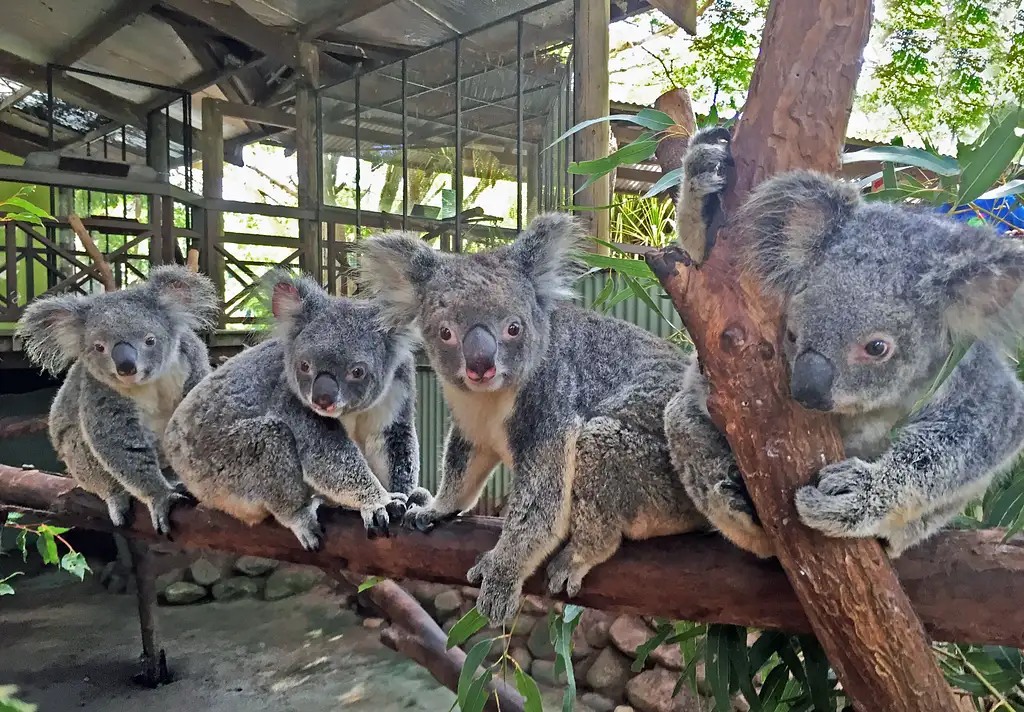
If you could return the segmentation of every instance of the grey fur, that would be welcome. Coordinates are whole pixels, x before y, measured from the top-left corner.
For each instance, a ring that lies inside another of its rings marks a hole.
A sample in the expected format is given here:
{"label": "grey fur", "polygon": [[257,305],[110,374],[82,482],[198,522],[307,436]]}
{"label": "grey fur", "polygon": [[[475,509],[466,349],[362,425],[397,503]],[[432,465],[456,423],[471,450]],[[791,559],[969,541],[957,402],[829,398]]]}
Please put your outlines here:
{"label": "grey fur", "polygon": [[[746,237],[748,266],[785,301],[786,351],[794,385],[802,356],[832,365],[832,380],[819,410],[834,412],[849,459],[823,468],[814,483],[796,492],[797,509],[805,524],[834,536],[882,538],[893,557],[936,532],[1011,465],[1024,445],[1024,389],[1003,354],[1006,337],[1015,337],[1021,327],[1021,277],[1024,272],[1024,246],[1021,242],[923,210],[881,203],[864,203],[852,187],[820,174],[800,170],[765,180],[730,221]],[[687,387],[666,409],[666,426],[675,462],[695,503],[722,532],[744,547],[766,556],[771,550],[757,526],[723,437],[711,438],[714,429],[706,410],[706,381],[695,369]],[[684,163],[688,170],[716,171],[712,157],[727,159],[727,147],[697,136]],[[913,409],[930,392],[957,341],[974,342],[949,377],[919,412]],[[684,188],[713,182],[693,175],[684,183],[679,212],[693,216],[708,193]],[[884,357],[871,358],[864,346],[877,339],[889,345]],[[697,238],[680,234],[682,245]],[[905,422],[893,440],[890,431]]]}
{"label": "grey fur", "polygon": [[[419,457],[415,426],[415,384],[410,331],[384,327],[374,302],[330,297],[313,280],[278,271],[265,277],[279,322],[276,336],[230,359],[192,392],[172,418],[167,430],[167,452],[176,471],[200,501],[254,525],[271,515],[282,525],[292,530],[306,549],[319,549],[322,532],[315,513],[324,496],[330,502],[359,509],[370,537],[388,533],[389,519],[404,514],[407,497],[422,502],[430,497],[426,490],[418,490]],[[341,387],[332,410],[319,409],[311,400],[312,383],[319,374],[331,374]]]}
{"label": "grey fur", "polygon": [[[472,582],[482,581],[477,608],[495,623],[515,616],[523,583],[560,544],[565,544],[546,566],[550,591],[576,595],[587,572],[615,553],[623,537],[643,538],[705,527],[707,523],[692,506],[669,462],[661,413],[670,396],[680,388],[689,360],[678,348],[630,324],[577,307],[566,301],[577,270],[572,254],[579,241],[578,227],[569,216],[552,214],[537,217],[512,245],[469,255],[441,254],[413,236],[394,234],[368,239],[361,260],[361,275],[396,327],[415,322],[454,417],[444,448],[442,478],[436,498],[426,506],[409,508],[406,524],[426,531],[474,506],[494,466],[501,461],[515,471],[500,540],[467,574]],[[496,339],[495,376],[486,384],[467,381],[463,335],[480,324]],[[507,333],[512,321],[520,325],[518,336]],[[454,334],[444,344],[442,326]]]}
{"label": "grey fur", "polygon": [[[50,408],[49,433],[56,451],[80,486],[104,499],[114,525],[127,525],[132,495],[142,501],[150,511],[154,529],[163,534],[169,533],[169,512],[174,502],[181,496],[160,471],[163,463],[162,439],[166,423],[183,397],[210,371],[206,347],[195,331],[212,326],[220,308],[213,285],[207,278],[177,266],[154,267],[148,280],[119,291],[90,296],[62,295],[40,299],[28,305],[17,329],[26,342],[26,351],[34,362],[56,374],[71,366]],[[112,357],[114,344],[127,343],[138,353],[136,376],[118,377]]]}

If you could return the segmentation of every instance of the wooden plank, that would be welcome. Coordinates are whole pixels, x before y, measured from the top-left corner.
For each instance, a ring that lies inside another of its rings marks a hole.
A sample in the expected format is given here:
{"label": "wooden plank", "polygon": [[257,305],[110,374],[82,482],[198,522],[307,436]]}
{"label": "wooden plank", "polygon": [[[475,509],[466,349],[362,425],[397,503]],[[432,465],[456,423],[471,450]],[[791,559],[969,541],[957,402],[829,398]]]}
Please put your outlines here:
{"label": "wooden plank", "polygon": [[132,24],[142,15],[146,13],[156,4],[156,0],[122,0],[105,12],[87,29],[75,37],[71,41],[52,61],[57,64],[71,65],[86,55],[122,29]]}
{"label": "wooden plank", "polygon": [[[613,558],[590,571],[574,604],[623,613],[653,615],[671,619],[724,623],[806,634],[811,626],[785,574],[776,562],[757,560],[715,535],[693,534],[625,542]],[[212,548],[327,568],[347,568],[356,573],[466,585],[465,574],[480,555],[494,547],[501,530],[500,518],[465,516],[426,534],[394,529],[391,538],[368,540],[358,513],[325,506],[319,512],[325,528],[324,547],[318,552],[304,551],[291,532],[270,521],[251,527],[214,510],[184,505],[174,508],[171,517],[175,544],[188,549]],[[1003,531],[944,531],[894,562],[903,584],[931,635],[937,640],[1024,647],[1024,539],[1019,537],[1002,544]],[[107,531],[113,530],[104,504],[65,477],[0,464],[0,510],[40,512],[50,523]],[[123,535],[143,539],[157,538],[147,517],[135,517]],[[524,586],[527,593],[547,593],[539,573]],[[929,712],[954,708],[934,707]]]}
{"label": "wooden plank", "polygon": [[243,104],[236,102],[222,102],[221,115],[241,119],[247,122],[256,123],[264,125],[290,129],[296,129],[296,114],[291,114],[282,110]]}
{"label": "wooden plank", "polygon": [[113,192],[144,195],[149,194],[165,195],[173,198],[177,201],[191,205],[197,205],[201,203],[197,196],[173,185],[156,182],[117,178],[102,176],[28,168],[22,166],[0,165],[0,182],[9,182],[33,184],[46,186],[75,188],[100,192]]}
{"label": "wooden plank", "polygon": [[691,36],[696,35],[697,0],[647,0],[648,4],[662,13]]}
{"label": "wooden plank", "polygon": [[[610,8],[607,0],[578,0],[575,18],[575,118],[577,122],[607,116],[609,112],[609,69],[608,64]],[[573,137],[574,160],[579,161],[594,160],[606,157],[609,152],[609,126],[602,121],[578,132]],[[574,176],[576,191],[574,201],[575,205],[594,207],[607,205],[611,194],[609,176],[605,175],[584,189],[580,189],[586,181],[586,176]],[[583,212],[580,217],[589,225],[588,234],[608,242],[610,235],[610,214],[608,209]],[[605,253],[607,248],[591,242],[588,246]]]}
{"label": "wooden plank", "polygon": [[307,23],[300,28],[298,34],[301,39],[316,39],[324,34],[363,17],[391,3],[395,0],[348,0],[326,10],[320,15]]}
{"label": "wooden plank", "polygon": [[298,63],[298,44],[294,37],[282,29],[267,26],[234,4],[204,0],[164,0],[164,4],[188,15],[228,36],[240,41],[268,56],[290,67],[296,67]]}

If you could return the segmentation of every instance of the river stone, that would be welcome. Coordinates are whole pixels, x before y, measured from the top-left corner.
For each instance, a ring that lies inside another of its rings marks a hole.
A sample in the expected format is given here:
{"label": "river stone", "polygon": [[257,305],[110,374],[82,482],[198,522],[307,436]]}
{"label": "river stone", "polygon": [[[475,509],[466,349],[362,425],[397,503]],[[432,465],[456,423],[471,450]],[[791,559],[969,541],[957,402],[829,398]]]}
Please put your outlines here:
{"label": "river stone", "polygon": [[200,586],[209,587],[221,580],[222,574],[220,567],[215,564],[205,557],[200,557],[189,566],[189,573],[192,581]]}
{"label": "river stone", "polygon": [[198,601],[206,597],[207,593],[206,589],[192,582],[180,581],[171,584],[164,590],[163,597],[167,604],[172,605],[187,605]]}
{"label": "river stone", "polygon": [[248,577],[240,576],[233,576],[217,582],[213,585],[211,593],[216,600],[221,601],[231,601],[246,598],[254,598],[258,596],[260,587],[258,582]]}
{"label": "river stone", "polygon": [[444,620],[458,612],[462,605],[463,599],[457,590],[447,590],[437,595],[433,600],[433,605],[436,619]]}
{"label": "river stone", "polygon": [[155,587],[158,594],[167,589],[171,584],[179,582],[184,579],[185,572],[185,568],[175,568],[157,576],[155,583]]}
{"label": "river stone", "polygon": [[639,712],[705,712],[709,707],[684,684],[676,695],[672,694],[678,679],[678,674],[658,667],[641,673],[626,684],[627,701]]}
{"label": "river stone", "polygon": [[234,563],[234,570],[246,576],[255,577],[262,576],[276,569],[278,565],[276,561],[260,557],[250,556],[242,556]]}
{"label": "river stone", "polygon": [[531,631],[527,642],[527,646],[535,659],[539,659],[554,660],[556,656],[554,648],[550,638],[550,633],[546,625],[535,625]]}
{"label": "river stone", "polygon": [[314,587],[322,577],[322,572],[313,569],[288,567],[275,570],[267,579],[263,597],[268,601],[278,600],[308,591]]}
{"label": "river stone", "polygon": [[626,683],[631,677],[630,665],[632,661],[612,647],[607,647],[599,653],[587,673],[586,682],[589,688],[614,700],[621,700],[624,696]]}
{"label": "river stone", "polygon": [[542,660],[535,660],[532,664],[530,670],[531,675],[537,683],[551,686],[564,687],[567,683],[567,677],[564,670],[556,677],[555,670],[556,663],[554,661]]}
{"label": "river stone", "polygon": [[594,692],[588,692],[583,694],[579,698],[580,702],[595,712],[612,712],[616,707],[616,703],[610,699]]}

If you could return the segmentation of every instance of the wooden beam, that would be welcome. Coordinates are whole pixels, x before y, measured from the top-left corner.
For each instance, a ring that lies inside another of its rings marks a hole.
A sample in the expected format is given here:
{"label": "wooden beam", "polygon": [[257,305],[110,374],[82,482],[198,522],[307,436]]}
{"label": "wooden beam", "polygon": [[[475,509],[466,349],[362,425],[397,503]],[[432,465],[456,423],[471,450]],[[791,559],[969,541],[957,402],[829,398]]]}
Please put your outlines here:
{"label": "wooden beam", "polygon": [[[604,610],[707,622],[716,622],[802,633],[810,632],[810,623],[778,563],[757,560],[715,535],[693,534],[625,542],[611,560],[591,570],[573,603]],[[291,532],[270,521],[250,528],[226,515],[203,507],[179,506],[171,514],[174,544],[190,549],[212,548],[333,569],[346,568],[358,573],[466,585],[465,574],[479,556],[493,547],[500,533],[501,519],[465,516],[428,534],[393,529],[392,537],[368,541],[359,514],[323,506],[319,512],[326,531],[322,551],[305,552]],[[1024,538],[1002,543],[1002,530],[983,531],[946,531],[907,553],[895,563],[902,582],[931,635],[937,640],[1024,647]],[[113,530],[105,505],[64,476],[0,465],[0,511],[30,510],[42,514],[49,523],[108,531]],[[136,503],[134,520],[122,533],[134,538],[156,539],[150,522]],[[540,574],[527,581],[525,592],[541,594],[546,592]]]}
{"label": "wooden beam", "polygon": [[661,12],[688,34],[692,36],[696,34],[697,0],[647,0],[648,4]]}
{"label": "wooden beam", "polygon": [[84,31],[75,37],[71,41],[54,59],[54,63],[69,65],[80,59],[125,27],[131,25],[142,15],[146,13],[156,4],[157,0],[121,0],[105,12],[91,25]]}
{"label": "wooden beam", "polygon": [[339,6],[331,7],[318,16],[301,27],[298,33],[300,39],[317,39],[324,34],[363,17],[393,2],[395,0],[347,0]]}
{"label": "wooden beam", "polygon": [[[610,8],[608,0],[578,0],[575,18],[575,122],[607,116],[609,112],[609,69],[608,64]],[[609,152],[609,126],[605,121],[578,131],[573,138],[574,161],[596,160],[607,156]],[[609,176],[605,175],[581,191],[587,176],[574,176],[575,193],[573,205],[596,207],[607,205],[611,194]],[[610,240],[610,214],[608,210],[586,211],[580,215],[589,225],[589,234],[604,241]],[[602,253],[608,249],[593,242],[593,248]]]}
{"label": "wooden beam", "polygon": [[[843,444],[831,417],[801,408],[790,398],[785,358],[782,304],[765,294],[751,276],[739,270],[744,233],[741,225],[727,224],[714,240],[709,259],[698,266],[678,248],[648,254],[647,260],[669,294],[691,337],[710,384],[709,413],[727,438],[774,553],[778,557],[845,692],[857,709],[893,712],[930,712],[957,708],[951,690],[937,666],[925,631],[895,572],[876,539],[831,538],[804,526],[795,510],[794,493],[828,463],[843,460]],[[724,215],[733,215],[753,186],[772,174],[800,168],[835,174],[872,19],[872,0],[771,0],[743,115],[737,122],[731,145],[736,166],[724,169],[729,186],[711,224],[721,224]],[[705,243],[697,236],[682,235],[688,245],[696,244],[703,253]]]}

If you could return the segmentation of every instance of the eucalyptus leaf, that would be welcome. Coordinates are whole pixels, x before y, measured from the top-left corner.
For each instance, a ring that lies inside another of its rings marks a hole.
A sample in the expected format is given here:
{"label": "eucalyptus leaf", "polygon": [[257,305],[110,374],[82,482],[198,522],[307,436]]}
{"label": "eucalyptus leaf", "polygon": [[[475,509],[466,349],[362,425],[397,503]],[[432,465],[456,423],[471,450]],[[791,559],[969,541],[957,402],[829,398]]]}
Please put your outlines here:
{"label": "eucalyptus leaf", "polygon": [[657,181],[643,194],[642,198],[651,198],[675,186],[681,184],[685,173],[683,168],[677,168],[666,173]]}
{"label": "eucalyptus leaf", "polygon": [[515,681],[517,689],[524,698],[524,712],[543,712],[543,708],[541,694],[537,685],[533,678],[526,674],[518,665],[515,670]]}
{"label": "eucalyptus leaf", "polygon": [[470,698],[473,686],[476,680],[475,675],[478,668],[483,662],[493,643],[491,639],[478,642],[467,654],[460,675],[457,687],[457,694],[459,706],[463,711],[467,710],[467,702]]}
{"label": "eucalyptus leaf", "polygon": [[446,647],[449,649],[460,645],[488,624],[488,619],[474,607],[467,612],[452,628],[449,632],[447,639]]}
{"label": "eucalyptus leaf", "polygon": [[1018,110],[1007,112],[1005,117],[995,125],[983,143],[973,150],[968,163],[963,166],[957,198],[957,204],[962,205],[970,203],[989,190],[1007,170],[1024,144],[1024,135],[1018,135],[1017,131],[1022,111]]}
{"label": "eucalyptus leaf", "polygon": [[842,154],[842,160],[843,164],[862,162],[886,162],[919,167],[943,176],[956,176],[960,174],[960,166],[956,160],[945,156],[940,156],[918,148],[902,146],[876,146]]}

